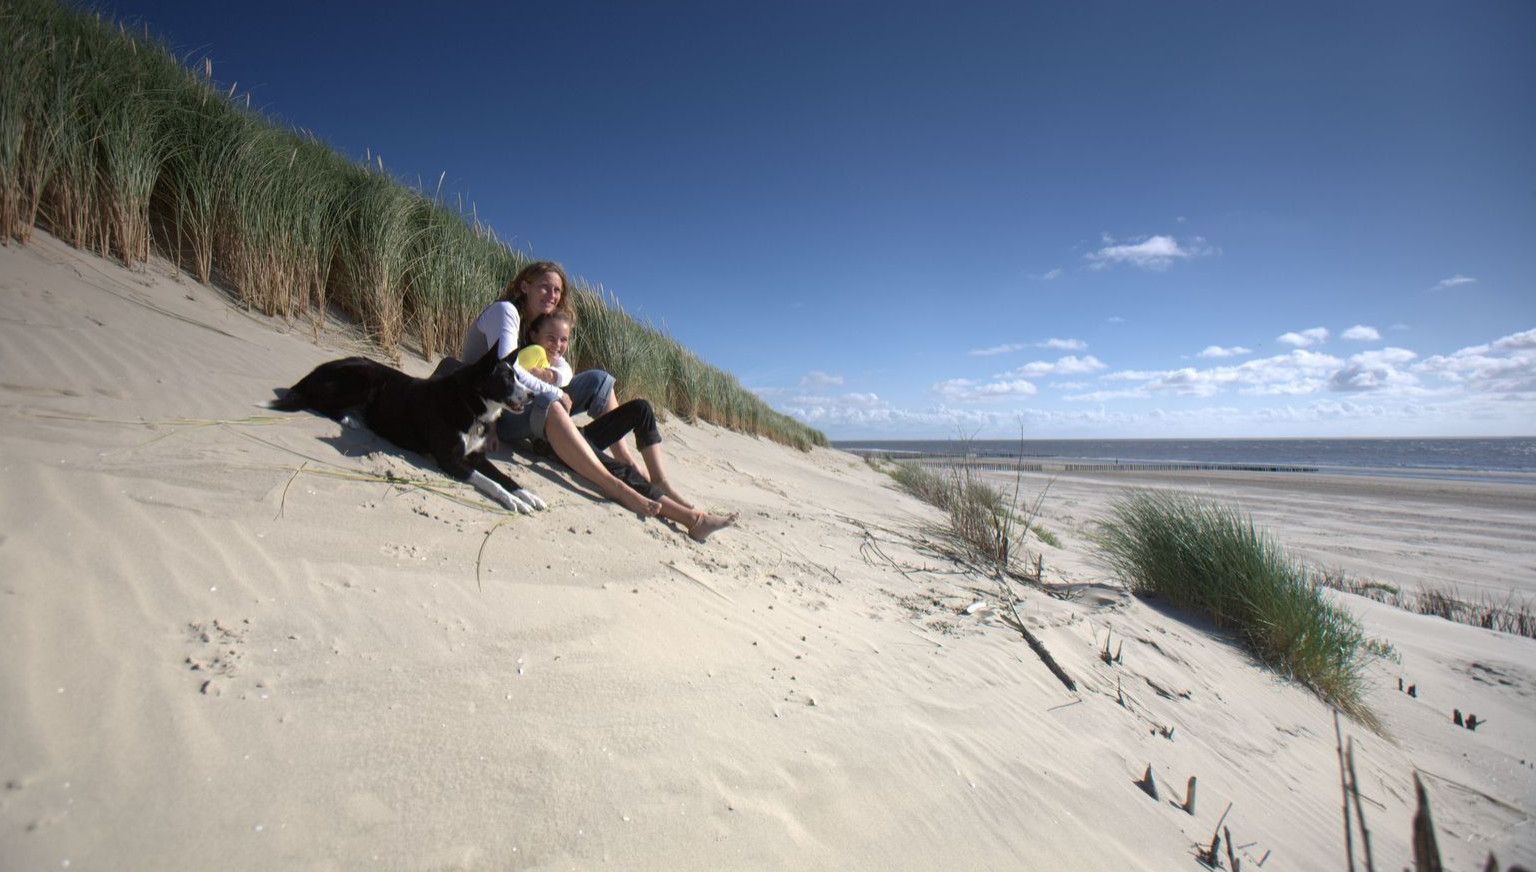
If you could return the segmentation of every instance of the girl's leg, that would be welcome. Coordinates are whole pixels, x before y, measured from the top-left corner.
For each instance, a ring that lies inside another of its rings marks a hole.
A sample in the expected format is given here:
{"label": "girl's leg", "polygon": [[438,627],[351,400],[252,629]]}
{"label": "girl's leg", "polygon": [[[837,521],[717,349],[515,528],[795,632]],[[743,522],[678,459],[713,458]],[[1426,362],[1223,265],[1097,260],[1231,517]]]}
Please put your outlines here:
{"label": "girl's leg", "polygon": [[734,513],[727,515],[717,515],[682,505],[668,496],[663,496],[660,501],[660,515],[685,527],[690,537],[699,542],[704,542],[711,534],[734,524],[738,516]]}
{"label": "girl's leg", "polygon": [[[573,398],[572,414],[585,412],[596,419],[604,416],[620,407],[614,378],[603,370],[588,370],[576,374],[565,390]],[[611,450],[614,458],[640,469],[638,461],[620,435],[613,443]]]}
{"label": "girl's leg", "polygon": [[596,457],[586,440],[577,429],[562,406],[557,403],[550,406],[546,419],[544,436],[559,457],[575,472],[595,485],[606,495],[643,517],[655,516],[660,510],[660,504],[645,497],[611,474]]}
{"label": "girl's leg", "polygon": [[641,454],[644,459],[647,476],[653,485],[659,489],[672,500],[689,509],[693,508],[692,504],[682,497],[672,485],[666,475],[659,442],[641,447]]}
{"label": "girl's leg", "polygon": [[[610,450],[615,458],[636,468],[640,468],[639,464],[625,441],[621,438],[611,446]],[[619,406],[616,388],[609,392],[606,407],[602,414],[616,410]]]}
{"label": "girl's leg", "polygon": [[[645,464],[645,477],[665,494],[686,508],[692,508],[692,504],[682,497],[669,482],[660,448],[661,438],[650,402],[638,398],[623,404],[597,418],[581,430],[596,452],[619,446],[624,435],[633,431]],[[622,461],[634,467],[633,461]]]}

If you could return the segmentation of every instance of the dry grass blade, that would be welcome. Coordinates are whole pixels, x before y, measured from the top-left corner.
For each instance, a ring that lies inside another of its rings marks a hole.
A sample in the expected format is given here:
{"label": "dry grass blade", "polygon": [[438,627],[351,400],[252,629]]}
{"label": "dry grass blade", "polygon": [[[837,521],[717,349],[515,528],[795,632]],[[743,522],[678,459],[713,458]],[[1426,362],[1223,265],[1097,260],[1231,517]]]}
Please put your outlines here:
{"label": "dry grass blade", "polygon": [[152,420],[143,418],[123,419],[57,411],[21,409],[20,413],[38,418],[97,423],[105,423],[148,426],[166,426],[199,427],[218,425],[239,425],[243,426],[280,424],[294,420],[293,416],[277,415],[257,415],[234,419],[214,419],[176,418]]}
{"label": "dry grass blade", "polygon": [[488,529],[481,543],[477,553],[476,564],[476,574],[477,590],[483,594],[483,586],[481,578],[481,571],[484,553],[492,535],[496,530],[510,522],[509,520],[501,520]]}
{"label": "dry grass blade", "polygon": [[466,497],[430,479],[402,476],[391,473],[379,474],[351,471],[326,470],[309,470],[310,474],[351,481],[383,483],[399,487],[424,491],[455,503],[459,505],[489,514],[516,516],[516,512],[493,505],[481,499]]}
{"label": "dry grass blade", "polygon": [[290,477],[284,487],[280,499],[280,505],[274,520],[281,519],[284,515],[286,500],[286,496],[291,485],[301,472],[303,472],[308,463],[306,459],[294,472]]}
{"label": "dry grass blade", "polygon": [[1536,639],[1536,609],[1529,598],[1512,589],[1501,600],[1487,593],[1475,601],[1466,598],[1455,588],[1426,588],[1407,594],[1395,586],[1374,581],[1352,578],[1339,570],[1316,573],[1317,582],[1328,587],[1368,598],[1378,602],[1418,614],[1433,615],[1451,621]]}

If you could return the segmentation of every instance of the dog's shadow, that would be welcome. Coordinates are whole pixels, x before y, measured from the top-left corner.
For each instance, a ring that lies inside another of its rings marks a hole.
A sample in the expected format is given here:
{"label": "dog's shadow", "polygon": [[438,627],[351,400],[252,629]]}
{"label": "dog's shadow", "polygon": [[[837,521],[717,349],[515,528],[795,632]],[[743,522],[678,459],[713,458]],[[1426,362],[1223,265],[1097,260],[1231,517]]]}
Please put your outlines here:
{"label": "dog's shadow", "polygon": [[[526,488],[527,473],[535,474],[545,483],[586,498],[594,503],[606,502],[606,497],[558,461],[526,445],[512,447],[503,443],[486,456]],[[430,456],[401,448],[374,433],[364,424],[354,419],[352,423],[340,422],[339,432],[318,437],[319,441],[330,446],[341,456],[355,460],[377,452],[399,458],[429,474],[451,480]],[[487,506],[496,506],[487,498]]]}
{"label": "dog's shadow", "polygon": [[[573,493],[587,498],[595,504],[610,501],[595,486],[578,475],[555,456],[552,450],[544,451],[536,449],[529,440],[519,440],[511,444],[502,442],[486,453],[489,459],[511,468],[535,473],[548,482]],[[515,458],[522,463],[511,463]]]}

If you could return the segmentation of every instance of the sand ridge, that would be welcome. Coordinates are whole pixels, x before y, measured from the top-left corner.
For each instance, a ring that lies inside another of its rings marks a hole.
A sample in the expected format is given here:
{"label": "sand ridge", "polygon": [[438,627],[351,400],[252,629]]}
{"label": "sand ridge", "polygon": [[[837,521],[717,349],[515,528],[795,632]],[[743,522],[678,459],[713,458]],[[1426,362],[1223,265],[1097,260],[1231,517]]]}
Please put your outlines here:
{"label": "sand ridge", "polygon": [[[664,424],[675,482],[702,507],[742,512],[740,524],[701,546],[661,521],[642,523],[546,466],[501,458],[551,509],[527,519],[506,514],[374,438],[311,415],[271,416],[254,407],[321,361],[363,348],[351,335],[252,316],[158,262],[132,273],[41,236],[32,246],[0,248],[0,634],[10,642],[0,677],[0,868],[173,868],[425,868],[1188,868],[1225,807],[1242,856],[1269,869],[1338,867],[1342,854],[1332,716],[1313,696],[1262,669],[1216,634],[1127,596],[1095,569],[1080,534],[1109,489],[1054,483],[1045,516],[1064,547],[1042,547],[1050,578],[1077,586],[1072,598],[1025,594],[1024,617],[1080,687],[1070,694],[998,618],[996,588],[934,555],[924,532],[940,518],[852,456],[824,449],[803,453],[706,425]],[[1379,664],[1371,698],[1392,731],[1391,741],[1352,725],[1381,869],[1405,864],[1413,767],[1426,771],[1448,860],[1465,869],[1494,847],[1504,862],[1536,863],[1532,642],[1343,598],[1402,658]],[[1302,547],[1342,559],[1380,544],[1401,503],[1372,497],[1348,507],[1353,526],[1320,519]],[[1528,551],[1451,531],[1422,548],[1450,564],[1496,565],[1529,579]],[[1513,522],[1473,500],[1461,509],[1470,527]],[[1489,718],[1475,734],[1448,724],[1451,705]],[[1174,808],[1189,774],[1200,778],[1195,815]],[[1255,508],[1286,503],[1263,488],[1233,486]],[[1164,789],[1155,802],[1133,784],[1149,763]],[[1119,664],[1096,657],[1108,633],[1125,644]],[[1391,571],[1406,580],[1429,562],[1405,553]],[[432,480],[433,491],[388,484],[385,475]],[[1419,684],[1416,699],[1395,691],[1399,674]]]}

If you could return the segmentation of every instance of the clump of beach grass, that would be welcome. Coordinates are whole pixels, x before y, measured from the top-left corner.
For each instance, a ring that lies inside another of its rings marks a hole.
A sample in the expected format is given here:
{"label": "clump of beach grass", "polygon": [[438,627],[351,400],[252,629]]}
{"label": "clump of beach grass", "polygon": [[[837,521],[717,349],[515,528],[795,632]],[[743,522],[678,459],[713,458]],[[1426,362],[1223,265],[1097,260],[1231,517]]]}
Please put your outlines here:
{"label": "clump of beach grass", "polygon": [[1229,506],[1176,492],[1139,490],[1126,493],[1113,502],[1110,516],[1098,523],[1092,539],[1105,562],[1137,596],[1153,597],[1211,620],[1217,626],[1234,633],[1264,665],[1312,689],[1325,701],[1373,729],[1380,729],[1380,722],[1362,701],[1365,638],[1357,621],[1327,600],[1305,567],[1285,553],[1249,516]]}
{"label": "clump of beach grass", "polygon": [[[353,319],[385,354],[396,357],[414,340],[423,357],[454,351],[474,315],[494,300],[529,258],[506,245],[461,202],[450,208],[440,193],[401,184],[375,155],[361,162],[343,157],[311,135],[276,124],[250,107],[249,96],[214,82],[211,59],[184,66],[150,35],[53,0],[5,0],[0,5],[0,191],[0,238],[27,242],[34,227],[43,227],[67,243],[140,268],[156,250],[203,282],[218,284],[247,307],[284,319],[310,318],[318,333],[331,313]],[[804,449],[828,444],[824,434],[777,411],[729,375],[701,361],[665,334],[628,316],[610,297],[578,286],[570,288],[583,321],[570,357],[578,368],[606,368],[629,396],[644,396],[663,409]]]}
{"label": "clump of beach grass", "polygon": [[940,471],[932,467],[917,462],[907,461],[893,464],[886,470],[900,487],[927,503],[947,510],[950,504],[953,487],[951,479]]}
{"label": "clump of beach grass", "polygon": [[1007,572],[1025,554],[1024,543],[1030,532],[1049,544],[1059,546],[1059,540],[1032,519],[1037,512],[1032,511],[1029,518],[1020,516],[1015,509],[1016,492],[1012,499],[997,488],[979,478],[972,468],[964,464],[936,467],[916,461],[903,461],[880,467],[904,489],[918,498],[945,511],[947,517],[946,534],[963,556],[983,566],[1000,566]]}
{"label": "clump of beach grass", "polygon": [[909,460],[886,468],[876,464],[874,468],[883,469],[910,493],[946,511],[948,520],[938,551],[987,575],[996,583],[1004,610],[1003,621],[1018,632],[1043,663],[1070,692],[1078,687],[1020,616],[1013,580],[1032,581],[1037,584],[1043,581],[1038,564],[1033,577],[1015,564],[1027,563],[1025,545],[1029,532],[1039,530],[1034,521],[1045,498],[1043,491],[1023,516],[1015,511],[1022,479],[1016,476],[1011,496],[978,479],[975,468],[962,463],[939,470]]}
{"label": "clump of beach grass", "polygon": [[1356,579],[1337,569],[1316,574],[1318,582],[1327,587],[1361,596],[1417,614],[1437,616],[1450,621],[1536,639],[1536,612],[1530,599],[1512,590],[1501,599],[1486,593],[1476,600],[1469,599],[1453,588],[1441,587],[1422,588],[1415,592],[1405,592],[1396,586],[1368,579]]}

